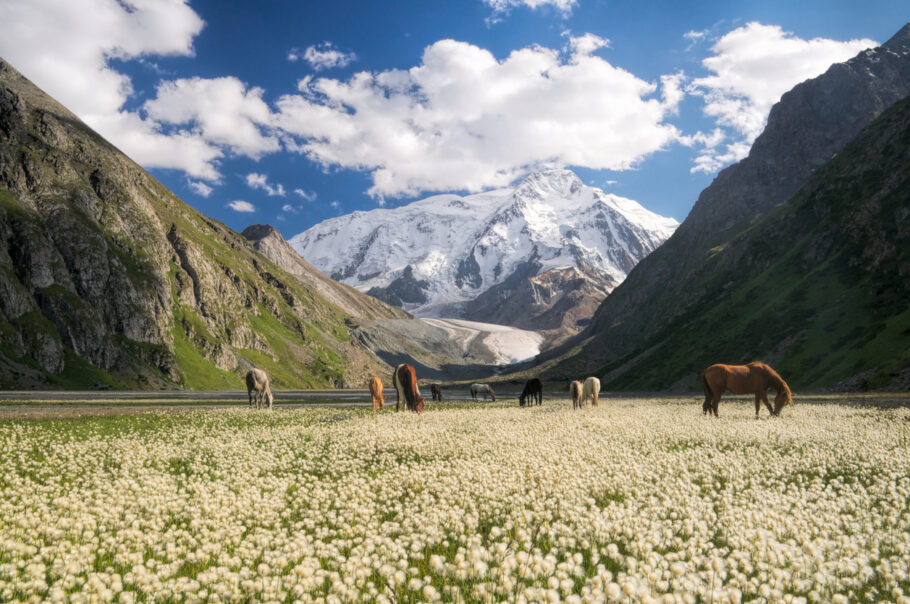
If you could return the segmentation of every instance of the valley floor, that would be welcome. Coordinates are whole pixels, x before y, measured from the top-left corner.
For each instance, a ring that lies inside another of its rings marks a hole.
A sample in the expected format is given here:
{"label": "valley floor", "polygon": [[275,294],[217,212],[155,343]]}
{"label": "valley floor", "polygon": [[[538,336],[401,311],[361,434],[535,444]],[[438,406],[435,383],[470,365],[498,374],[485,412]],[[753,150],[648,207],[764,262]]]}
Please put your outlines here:
{"label": "valley floor", "polygon": [[754,418],[750,400],[723,400],[718,420],[703,417],[696,397],[602,398],[600,406],[574,411],[562,397],[527,410],[508,404],[439,403],[422,415],[352,408],[277,408],[270,413],[231,408],[56,420],[0,420],[0,533],[0,600],[311,601],[715,601],[910,601],[910,408],[888,405],[794,404],[779,418]]}

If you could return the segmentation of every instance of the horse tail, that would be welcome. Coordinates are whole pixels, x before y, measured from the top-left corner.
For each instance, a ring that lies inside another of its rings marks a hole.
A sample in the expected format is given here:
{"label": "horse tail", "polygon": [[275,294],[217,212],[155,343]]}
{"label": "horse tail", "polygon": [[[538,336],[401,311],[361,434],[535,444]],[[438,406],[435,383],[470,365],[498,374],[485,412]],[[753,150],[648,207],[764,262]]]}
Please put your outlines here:
{"label": "horse tail", "polygon": [[713,397],[713,392],[707,379],[705,372],[702,372],[700,377],[702,385],[703,390],[707,398]]}

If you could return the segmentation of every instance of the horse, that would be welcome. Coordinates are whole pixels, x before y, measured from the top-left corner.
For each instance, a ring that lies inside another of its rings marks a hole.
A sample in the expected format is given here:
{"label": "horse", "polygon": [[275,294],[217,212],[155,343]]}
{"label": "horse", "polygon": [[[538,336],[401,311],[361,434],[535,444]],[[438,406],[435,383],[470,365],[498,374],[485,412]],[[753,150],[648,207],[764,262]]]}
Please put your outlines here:
{"label": "horse", "polygon": [[430,389],[433,401],[435,402],[437,401],[442,402],[442,393],[440,384],[436,383],[430,385]]}
{"label": "horse", "polygon": [[591,397],[593,406],[598,406],[598,399],[600,388],[600,380],[595,377],[589,377],[584,380],[582,395],[583,401],[586,405],[588,397]]}
{"label": "horse", "polygon": [[[711,412],[717,418],[719,400],[725,390],[735,394],[755,394],[755,415],[758,419],[762,401],[768,409],[771,416],[779,415],[783,407],[792,402],[792,395],[789,387],[777,372],[769,366],[761,362],[753,362],[746,365],[734,365],[714,364],[705,369],[701,376],[702,385],[705,393],[705,400],[703,404],[703,414],[707,415]],[[773,409],[767,398],[767,391],[771,387],[777,392]]]}
{"label": "horse", "polygon": [[573,409],[580,408],[583,402],[582,399],[583,386],[582,382],[578,380],[575,380],[570,383],[569,391],[572,399],[573,405]]}
{"label": "horse", "polygon": [[470,386],[471,395],[472,394],[473,401],[477,401],[477,397],[478,393],[483,393],[483,400],[486,401],[488,393],[494,403],[496,401],[495,394],[492,389],[488,384],[475,383]]}
{"label": "horse", "polygon": [[383,384],[380,378],[375,376],[370,379],[369,388],[371,394],[372,410],[375,411],[384,408]]}
{"label": "horse", "polygon": [[526,403],[526,400],[529,396],[528,406],[531,406],[536,398],[537,404],[538,406],[542,404],[542,382],[537,378],[530,378],[527,382],[519,398],[520,407],[524,407]]}
{"label": "horse", "polygon": [[249,402],[249,406],[252,407],[254,398],[254,391],[257,405],[257,409],[261,409],[264,398],[268,408],[272,408],[273,396],[270,387],[268,375],[262,370],[257,368],[253,368],[248,371],[246,375],[246,383],[248,391]]}
{"label": "horse", "polygon": [[417,384],[416,372],[413,366],[406,364],[400,364],[393,374],[393,384],[397,391],[396,411],[400,410],[403,400],[409,410],[420,413],[426,404],[420,393]]}

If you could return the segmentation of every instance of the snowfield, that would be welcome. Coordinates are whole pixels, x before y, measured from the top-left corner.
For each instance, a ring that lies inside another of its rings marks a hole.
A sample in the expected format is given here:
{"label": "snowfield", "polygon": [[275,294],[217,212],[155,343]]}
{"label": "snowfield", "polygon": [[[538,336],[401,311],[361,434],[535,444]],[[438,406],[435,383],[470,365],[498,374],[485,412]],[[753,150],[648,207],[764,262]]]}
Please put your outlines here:
{"label": "snowfield", "polygon": [[504,365],[516,363],[534,358],[539,352],[545,337],[541,333],[501,325],[454,319],[441,319],[423,318],[418,320],[445,330],[453,340],[462,342],[463,347],[466,352],[470,344],[475,338],[481,338],[482,342],[495,355],[492,364],[497,365]]}
{"label": "snowfield", "polygon": [[402,307],[416,316],[454,316],[451,311],[515,274],[525,274],[527,262],[536,265],[536,274],[552,269],[573,266],[611,290],[622,281],[635,264],[666,240],[679,225],[675,220],[652,213],[638,203],[585,185],[571,170],[551,170],[533,174],[515,187],[465,196],[438,195],[393,209],[380,209],[354,213],[325,221],[287,240],[299,254],[329,276],[363,291],[394,287],[399,279],[399,293],[412,298],[403,299]]}
{"label": "snowfield", "polygon": [[601,399],[600,407],[572,411],[570,401],[545,395],[544,406],[520,409],[516,403],[431,405],[424,414],[327,409],[257,411],[234,409],[87,419],[0,421],[0,601],[374,602],[910,602],[910,410],[795,403],[778,418],[753,419],[752,401],[722,402],[719,420],[702,417],[700,399]]}

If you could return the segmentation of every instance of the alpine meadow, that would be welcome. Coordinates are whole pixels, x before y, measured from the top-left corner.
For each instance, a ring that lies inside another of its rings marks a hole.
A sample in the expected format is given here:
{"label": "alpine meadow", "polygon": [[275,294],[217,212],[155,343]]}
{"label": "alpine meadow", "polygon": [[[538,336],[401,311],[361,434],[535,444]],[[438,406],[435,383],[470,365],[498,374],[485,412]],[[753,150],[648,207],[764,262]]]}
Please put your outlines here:
{"label": "alpine meadow", "polygon": [[565,0],[423,0],[255,3],[207,0],[0,0],[0,602],[107,603],[662,603],[910,603],[910,15],[904,0],[881,0],[874,6],[824,2],[658,4]]}

